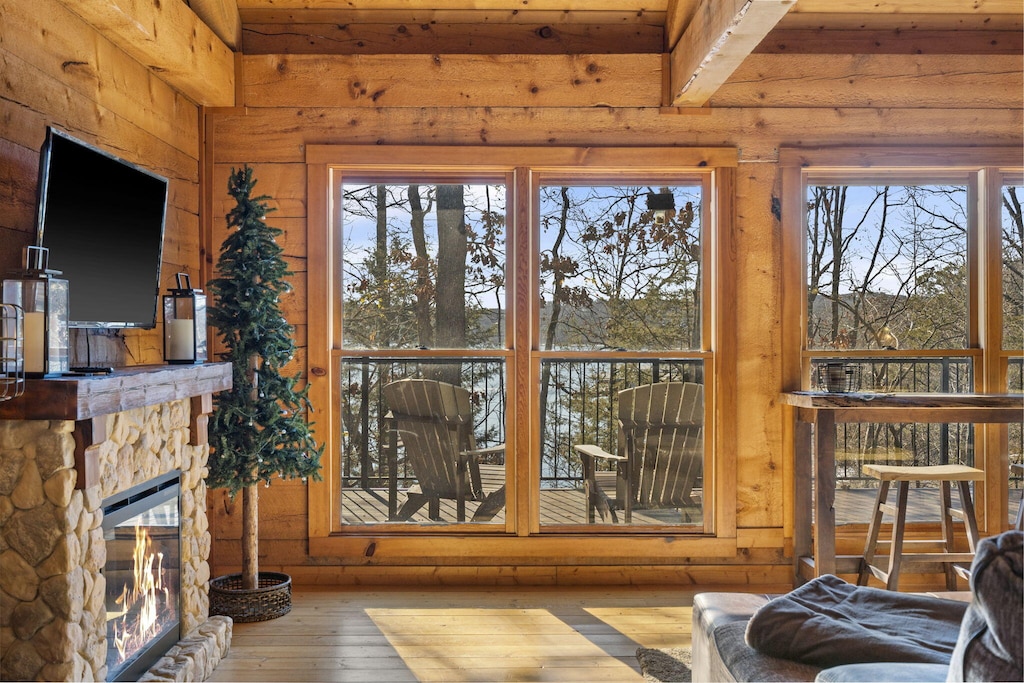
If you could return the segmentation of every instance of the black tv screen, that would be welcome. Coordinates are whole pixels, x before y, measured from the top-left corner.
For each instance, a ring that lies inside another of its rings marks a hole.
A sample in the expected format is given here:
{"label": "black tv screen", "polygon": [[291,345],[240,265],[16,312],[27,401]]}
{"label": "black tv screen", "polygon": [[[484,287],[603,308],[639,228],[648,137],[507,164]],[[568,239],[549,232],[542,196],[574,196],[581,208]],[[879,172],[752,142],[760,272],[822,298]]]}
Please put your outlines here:
{"label": "black tv screen", "polygon": [[154,327],[156,322],[168,187],[167,179],[84,143],[55,128],[48,127],[46,140],[41,151],[37,231],[37,244],[48,249],[48,268],[61,271],[69,283],[70,327],[91,328]]}

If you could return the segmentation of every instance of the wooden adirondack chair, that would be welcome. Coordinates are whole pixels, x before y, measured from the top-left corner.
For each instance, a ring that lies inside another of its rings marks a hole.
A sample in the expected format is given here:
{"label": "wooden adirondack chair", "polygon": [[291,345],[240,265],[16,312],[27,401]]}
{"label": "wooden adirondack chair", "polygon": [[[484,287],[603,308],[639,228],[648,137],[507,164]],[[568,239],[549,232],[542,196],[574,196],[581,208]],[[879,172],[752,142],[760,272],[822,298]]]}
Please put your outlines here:
{"label": "wooden adirondack chair", "polygon": [[482,501],[471,519],[475,522],[486,522],[505,506],[504,465],[480,465],[481,457],[488,454],[504,454],[504,445],[477,450],[473,434],[472,411],[468,389],[439,381],[423,379],[404,379],[385,385],[383,393],[390,411],[387,417],[392,420],[405,448],[406,455],[418,482],[407,490],[408,499],[397,513],[398,520],[407,520],[427,503],[429,519],[440,521],[440,500],[447,499],[455,501],[458,522],[466,521],[466,501]]}
{"label": "wooden adirondack chair", "polygon": [[[612,454],[595,445],[575,445],[574,449],[581,457],[584,473],[587,523],[593,523],[595,509],[604,522],[618,523],[617,509],[624,510],[624,523],[631,523],[633,509],[678,508],[697,506],[690,494],[702,472],[703,458],[703,424],[704,412],[703,385],[686,382],[665,382],[643,385],[620,391],[618,395],[618,454]],[[611,480],[596,469],[599,458],[616,464],[614,491],[610,491]]]}

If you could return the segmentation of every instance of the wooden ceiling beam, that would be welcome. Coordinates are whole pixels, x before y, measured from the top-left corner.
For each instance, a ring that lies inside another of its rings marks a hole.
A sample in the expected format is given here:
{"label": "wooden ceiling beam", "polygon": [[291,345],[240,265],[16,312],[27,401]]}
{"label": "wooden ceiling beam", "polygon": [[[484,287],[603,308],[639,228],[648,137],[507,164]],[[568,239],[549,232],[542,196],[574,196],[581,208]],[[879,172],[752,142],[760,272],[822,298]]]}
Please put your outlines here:
{"label": "wooden ceiling beam", "polygon": [[778,29],[810,29],[864,31],[888,31],[901,32],[925,30],[942,31],[962,31],[967,30],[988,31],[1023,30],[1024,26],[1024,13],[1008,14],[939,14],[935,13],[923,14],[856,14],[832,12],[828,13],[811,13],[797,10],[805,0],[801,0],[778,24]]}
{"label": "wooden ceiling beam", "polygon": [[353,24],[469,24],[502,25],[547,24],[557,25],[572,24],[636,24],[663,27],[666,12],[650,9],[634,12],[610,10],[560,10],[470,9],[443,9],[410,7],[403,9],[384,9],[376,7],[334,8],[319,6],[307,9],[288,9],[273,5],[245,8],[239,9],[243,25],[254,24],[313,24],[334,23],[346,25]]}
{"label": "wooden ceiling beam", "polygon": [[840,3],[833,0],[801,0],[793,10],[796,13],[840,13],[857,15],[876,14],[900,15],[927,14],[1021,14],[1021,0],[844,0]]}
{"label": "wooden ceiling beam", "polygon": [[[240,10],[259,9],[272,5],[281,10],[328,9],[351,9],[355,7],[370,7],[382,10],[438,10],[471,8],[481,10],[508,10],[512,4],[507,0],[402,0],[364,0],[357,2],[349,0],[236,0]],[[650,10],[664,11],[668,0],[531,0],[520,3],[524,11],[554,10],[559,12],[578,10],[609,10],[636,13]]]}
{"label": "wooden ceiling beam", "polygon": [[165,0],[159,3],[137,2],[130,0],[60,0],[64,5],[125,52],[156,74],[163,80],[197,104],[221,107],[234,105],[235,81],[233,52],[180,0]]}
{"label": "wooden ceiling beam", "polygon": [[684,107],[699,107],[705,105],[714,93],[792,7],[796,0],[702,0],[682,37],[670,54],[669,98],[671,106]]}
{"label": "wooden ceiling beam", "polygon": [[690,23],[697,8],[699,0],[669,0],[666,8],[664,29],[665,37],[665,53],[674,50],[685,30]]}
{"label": "wooden ceiling beam", "polygon": [[242,27],[237,0],[187,0],[188,4],[200,19],[232,50],[240,49],[242,33]]}
{"label": "wooden ceiling beam", "polygon": [[288,54],[565,54],[664,53],[664,33],[661,27],[647,24],[600,24],[594,25],[573,23],[515,24],[456,24],[434,23],[423,25],[417,23],[377,24],[360,23],[284,24],[248,23],[244,25],[241,51],[246,55],[283,53]]}
{"label": "wooden ceiling beam", "polygon": [[607,109],[638,106],[659,107],[662,98],[661,83],[662,57],[661,53],[622,55],[245,55],[242,60],[244,100],[239,106],[270,107],[416,107],[506,107],[529,108],[562,107],[596,107]]}

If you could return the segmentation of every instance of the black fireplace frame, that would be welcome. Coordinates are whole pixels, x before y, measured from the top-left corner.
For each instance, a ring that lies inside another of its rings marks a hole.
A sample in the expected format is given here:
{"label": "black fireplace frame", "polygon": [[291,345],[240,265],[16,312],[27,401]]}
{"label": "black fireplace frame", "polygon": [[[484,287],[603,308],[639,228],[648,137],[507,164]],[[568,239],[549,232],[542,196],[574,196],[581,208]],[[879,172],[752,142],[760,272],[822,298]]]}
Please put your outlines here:
{"label": "black fireplace frame", "polygon": [[[156,505],[172,500],[177,501],[179,520],[181,519],[181,470],[175,470],[167,474],[159,476],[146,482],[111,496],[104,500],[102,505],[104,513],[102,525],[104,532]],[[154,640],[133,660],[111,679],[109,671],[107,681],[136,681],[172,647],[180,640],[181,586],[179,585],[176,594],[178,621],[160,637]],[[180,562],[181,552],[181,539],[179,530],[178,545],[178,556]]]}

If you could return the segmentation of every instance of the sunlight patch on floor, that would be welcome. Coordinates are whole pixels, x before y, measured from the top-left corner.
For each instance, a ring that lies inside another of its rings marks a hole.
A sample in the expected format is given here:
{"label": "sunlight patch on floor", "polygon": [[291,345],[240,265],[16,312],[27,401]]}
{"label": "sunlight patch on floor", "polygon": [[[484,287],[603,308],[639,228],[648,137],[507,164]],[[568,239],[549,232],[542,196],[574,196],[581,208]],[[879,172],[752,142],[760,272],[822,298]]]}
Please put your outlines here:
{"label": "sunlight patch on floor", "polygon": [[655,648],[689,647],[691,643],[691,634],[692,608],[688,606],[669,606],[665,607],[631,607],[627,609],[612,607],[598,607],[586,608],[587,612],[644,647]]}
{"label": "sunlight patch on floor", "polygon": [[603,634],[590,623],[586,632],[582,632],[563,616],[538,608],[508,609],[412,609],[370,608],[365,612],[420,681],[483,680],[534,681],[569,681],[574,680],[641,681],[635,662],[635,643],[623,638],[609,626]]}

